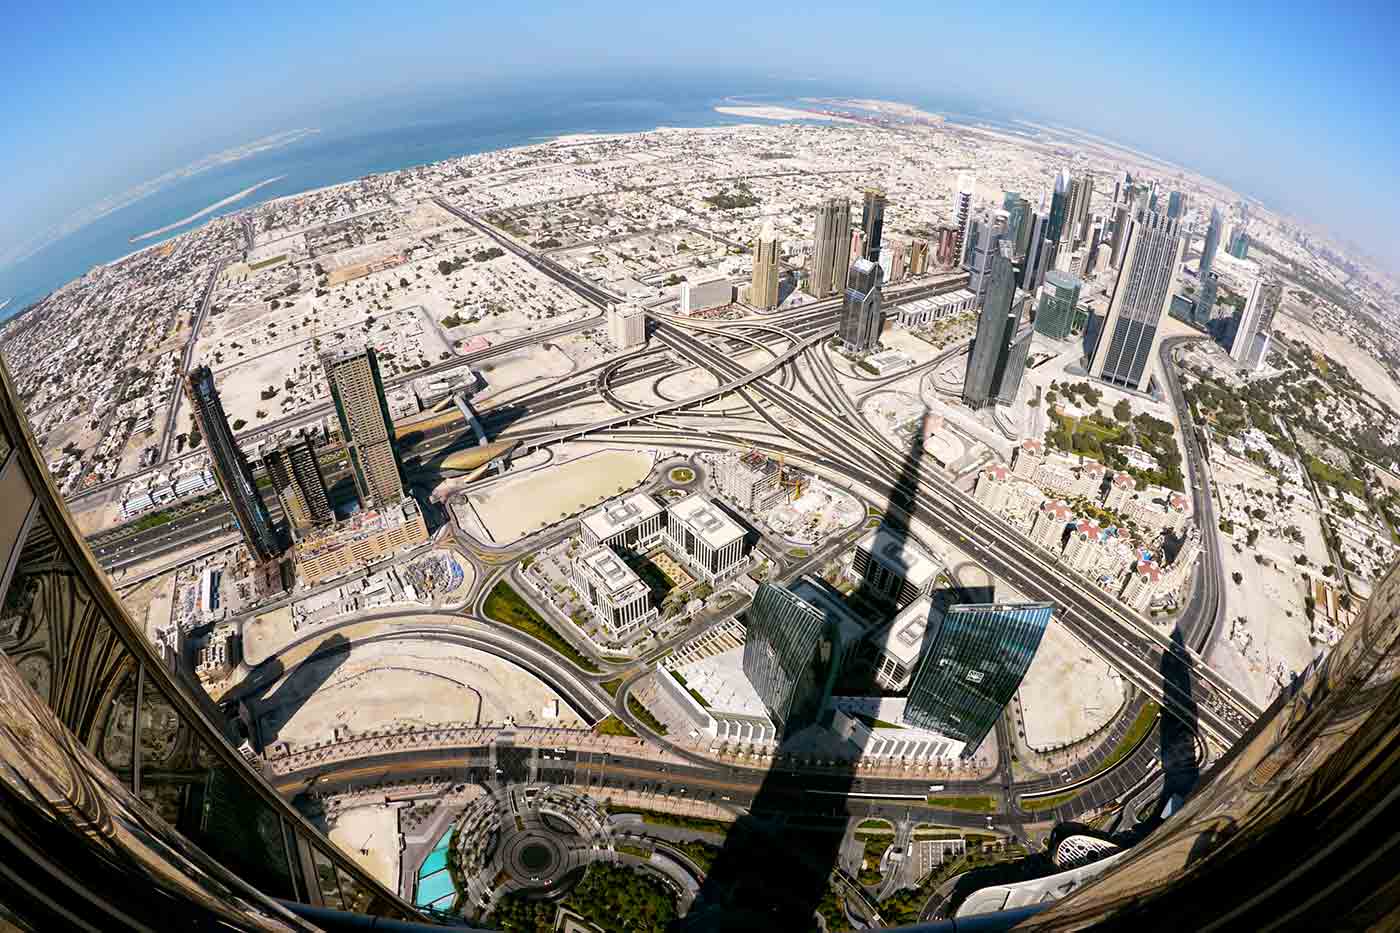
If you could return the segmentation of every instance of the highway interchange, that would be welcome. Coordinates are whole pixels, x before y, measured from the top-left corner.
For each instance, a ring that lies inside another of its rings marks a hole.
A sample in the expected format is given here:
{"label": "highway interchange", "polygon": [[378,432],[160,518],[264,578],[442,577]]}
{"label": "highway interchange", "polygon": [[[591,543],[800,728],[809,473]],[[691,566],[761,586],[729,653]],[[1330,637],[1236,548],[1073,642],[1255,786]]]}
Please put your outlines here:
{"label": "highway interchange", "polygon": [[[489,432],[539,447],[578,436],[693,450],[755,446],[885,501],[910,500],[907,518],[939,535],[1028,598],[1054,601],[1060,621],[1142,691],[1092,756],[1059,774],[1014,781],[1006,751],[994,780],[944,782],[948,794],[995,793],[1001,802],[990,822],[1015,829],[1033,818],[1019,800],[1076,791],[1078,796],[1033,817],[1065,819],[1133,793],[1160,768],[1154,732],[1110,768],[1100,769],[1144,697],[1153,697],[1197,735],[1204,758],[1206,738],[1226,749],[1260,712],[1199,659],[1218,631],[1223,612],[1218,554],[1211,534],[1194,590],[1178,621],[1188,648],[1173,645],[1112,598],[1082,582],[929,466],[895,448],[866,422],[836,376],[824,339],[833,331],[838,303],[828,299],[790,311],[736,321],[689,321],[652,314],[652,343],[647,350],[571,373],[552,385],[482,414]],[[721,765],[690,752],[685,766],[659,765],[654,758],[533,750],[515,758],[540,779],[638,789],[661,795],[703,797],[742,809],[760,792],[792,796],[809,809],[823,786],[852,795],[850,812],[915,815],[950,825],[986,825],[986,815],[929,808],[921,802],[931,780],[926,776],[874,779],[802,762],[800,773],[761,769]],[[288,793],[314,784],[320,793],[412,776],[488,774],[494,747],[408,750],[289,775],[278,783]],[[157,528],[105,536],[99,555],[108,565],[175,550],[217,532],[229,519],[221,503],[199,509]],[[596,712],[600,702],[650,741],[677,753],[680,749],[640,724],[627,708],[628,691],[649,671],[647,665],[607,666],[599,675],[572,670],[570,678],[591,681],[594,698],[570,697],[579,711]],[[723,390],[649,410],[617,398],[616,387],[661,378],[693,367],[709,372]],[[1168,390],[1179,410],[1197,521],[1210,521],[1213,514],[1201,452],[1169,361],[1175,342],[1160,351]],[[592,304],[604,306],[616,297],[444,202],[439,203]],[[427,429],[405,446],[405,456],[430,473],[443,454],[471,443],[459,424]],[[599,324],[602,314],[510,341],[431,368],[448,369]],[[582,424],[554,424],[569,408],[601,398],[612,403],[623,417]],[[758,346],[772,357],[759,376],[735,359],[743,350]],[[687,412],[720,394],[736,402],[728,408]],[[597,684],[622,673],[625,682],[611,698]],[[1185,682],[1164,678],[1163,669],[1176,663],[1190,673]],[[548,664],[526,663],[550,683],[560,679]],[[498,650],[520,636],[503,630],[492,647]],[[926,369],[962,350],[955,347],[919,368]],[[829,797],[833,812],[847,807],[837,796]],[[905,293],[904,300],[929,293],[926,288]],[[304,412],[285,421],[301,422],[316,412]],[[471,615],[490,627],[476,605]],[[907,377],[906,371],[871,386]]]}

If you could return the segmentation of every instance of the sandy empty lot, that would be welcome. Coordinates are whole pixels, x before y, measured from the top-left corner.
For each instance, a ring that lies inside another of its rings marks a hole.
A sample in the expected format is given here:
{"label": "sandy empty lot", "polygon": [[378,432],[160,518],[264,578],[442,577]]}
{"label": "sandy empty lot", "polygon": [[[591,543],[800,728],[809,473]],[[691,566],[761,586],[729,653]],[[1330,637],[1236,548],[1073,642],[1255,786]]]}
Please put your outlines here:
{"label": "sandy empty lot", "polygon": [[605,450],[558,465],[534,471],[522,477],[498,483],[468,497],[469,502],[495,544],[506,544],[600,503],[641,483],[651,471],[653,460],[651,453],[619,450]]}
{"label": "sandy empty lot", "polygon": [[1039,750],[1061,746],[1085,737],[1103,726],[1115,716],[1125,700],[1123,683],[1107,664],[1056,622],[1051,622],[1020,688],[1027,744]]}

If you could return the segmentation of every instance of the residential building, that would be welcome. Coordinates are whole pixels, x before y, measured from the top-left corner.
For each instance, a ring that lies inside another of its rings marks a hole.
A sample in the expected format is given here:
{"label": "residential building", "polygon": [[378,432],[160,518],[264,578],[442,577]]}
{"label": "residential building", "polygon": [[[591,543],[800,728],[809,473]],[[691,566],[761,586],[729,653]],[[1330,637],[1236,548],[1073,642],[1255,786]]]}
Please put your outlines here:
{"label": "residential building", "polygon": [[958,176],[953,208],[954,220],[954,231],[950,254],[946,260],[940,248],[940,262],[947,266],[955,266],[963,263],[965,253],[970,243],[969,228],[972,217],[972,206],[976,181],[975,175],[964,173]]}
{"label": "residential building", "polygon": [[1000,514],[1002,509],[1010,494],[1012,474],[1005,464],[993,462],[984,467],[977,479],[973,497],[977,503],[990,511]]}
{"label": "residential building", "polygon": [[807,283],[807,291],[813,297],[819,299],[829,297],[842,289],[851,262],[850,213],[850,201],[843,197],[832,197],[818,207],[815,225],[811,268]]}
{"label": "residential building", "polygon": [[748,512],[764,512],[783,502],[786,497],[786,492],[780,483],[780,465],[759,450],[750,450],[742,454],[734,452],[717,459],[715,474],[720,492]]}
{"label": "residential building", "polygon": [[1073,519],[1073,512],[1068,503],[1062,500],[1047,500],[1042,503],[1029,535],[1033,543],[1056,554],[1060,552],[1066,528]]}
{"label": "residential building", "polygon": [[905,534],[897,534],[884,524],[857,541],[847,572],[848,577],[864,594],[893,603],[901,609],[929,592],[942,567]]}
{"label": "residential building", "polygon": [[753,262],[750,292],[750,303],[753,307],[766,310],[776,307],[778,303],[778,282],[781,265],[780,260],[780,244],[770,218],[764,222],[753,248]]}
{"label": "residential building", "polygon": [[847,643],[857,639],[835,614],[821,610],[788,588],[767,582],[759,584],[748,611],[742,662],[744,674],[759,695],[767,713],[783,734],[789,735],[814,722],[830,698],[844,660],[850,655]]}
{"label": "residential building", "polygon": [[314,526],[334,522],[335,516],[329,501],[326,485],[314,445],[308,436],[302,431],[264,453],[264,463],[274,491],[278,496],[289,524],[295,534],[300,534]]}
{"label": "residential building", "polygon": [[644,627],[654,625],[659,618],[659,608],[651,604],[650,589],[615,551],[603,544],[577,554],[573,561],[573,583],[580,596],[613,639],[622,641]]}
{"label": "residential building", "polygon": [[838,335],[844,348],[851,353],[868,353],[878,346],[883,324],[880,293],[882,269],[877,263],[863,258],[857,260],[851,267],[844,296]]}
{"label": "residential building", "polygon": [[1087,238],[1089,222],[1091,218],[1091,206],[1095,177],[1091,174],[1086,174],[1071,178],[1068,191],[1068,206],[1065,225],[1062,229],[1060,239],[1061,244],[1070,251],[1076,249]]}
{"label": "residential building", "polygon": [[1131,573],[1127,575],[1121,594],[1123,601],[1140,613],[1147,613],[1150,605],[1162,589],[1164,575],[1155,561],[1148,559],[1143,559],[1138,561]]}
{"label": "residential building", "polygon": [[401,470],[389,412],[375,352],[371,346],[363,345],[323,352],[321,358],[334,404],[342,439],[347,449],[357,492],[363,507],[395,504],[404,498]]}
{"label": "residential building", "polygon": [[661,543],[665,528],[665,512],[650,496],[640,492],[636,492],[607,502],[581,515],[579,519],[580,536],[589,548],[604,545],[624,554],[639,554]]}
{"label": "residential building", "polygon": [[1184,249],[1184,239],[1180,234],[1177,222],[1155,213],[1141,212],[1130,226],[1124,264],[1119,268],[1109,308],[1101,327],[1086,329],[1086,348],[1090,375],[1112,384],[1146,392],[1151,374],[1150,360],[1159,342],[1159,323],[1169,308],[1174,280]]}
{"label": "residential building", "polygon": [[905,711],[905,722],[967,743],[964,755],[975,751],[990,732],[1019,687],[1055,610],[1052,603],[955,605],[930,619],[927,646],[914,672]]}
{"label": "residential building", "polygon": [[1132,475],[1124,472],[1116,472],[1112,479],[1104,500],[1104,507],[1112,511],[1122,513],[1129,501],[1135,495],[1136,481]]}
{"label": "residential building", "polygon": [[1078,277],[1056,270],[1046,273],[1045,283],[1040,289],[1040,298],[1034,325],[1036,332],[1056,340],[1065,340],[1070,337],[1075,322],[1080,295],[1083,283]]}
{"label": "residential building", "polygon": [[666,511],[666,536],[677,557],[712,586],[717,586],[742,573],[748,562],[747,536],[744,529],[704,494],[694,493],[671,504]]}
{"label": "residential building", "polygon": [[1104,531],[1097,520],[1089,518],[1080,518],[1071,530],[1063,551],[1063,562],[1072,569],[1088,576],[1093,577],[1100,561],[1100,550],[1106,538]]}
{"label": "residential building", "polygon": [[734,287],[725,277],[719,276],[694,281],[686,280],[681,283],[680,290],[679,313],[689,315],[729,305],[734,301]]}
{"label": "residential building", "polygon": [[926,274],[929,269],[930,243],[926,240],[916,238],[910,242],[908,257],[908,273],[910,277],[917,277]]}
{"label": "residential building", "polygon": [[189,372],[185,380],[185,391],[190,404],[194,424],[204,436],[213,472],[229,505],[251,555],[258,561],[268,561],[280,556],[283,549],[281,540],[253,479],[249,464],[238,444],[223,408],[210,367],[201,364]]}
{"label": "residential building", "polygon": [[960,236],[962,232],[959,227],[947,226],[938,227],[936,238],[935,258],[939,268],[948,269],[961,264],[961,257],[959,251]]}
{"label": "residential building", "polygon": [[878,188],[866,188],[864,195],[861,230],[863,250],[860,257],[874,263],[879,264],[882,244],[882,236],[886,198],[885,192]]}
{"label": "residential building", "polygon": [[306,583],[313,586],[365,567],[401,551],[428,541],[428,530],[421,510],[414,499],[406,497],[396,503],[359,511],[344,521],[310,531],[297,542],[294,549],[297,568]]}
{"label": "residential building", "polygon": [[644,309],[640,305],[630,302],[614,302],[609,305],[607,324],[609,340],[617,349],[626,350],[641,346],[646,343],[646,317]]}
{"label": "residential building", "polygon": [[1045,459],[1045,445],[1042,440],[1034,438],[1027,438],[1016,449],[1012,465],[1014,474],[1019,478],[1027,480],[1033,480],[1038,469]]}

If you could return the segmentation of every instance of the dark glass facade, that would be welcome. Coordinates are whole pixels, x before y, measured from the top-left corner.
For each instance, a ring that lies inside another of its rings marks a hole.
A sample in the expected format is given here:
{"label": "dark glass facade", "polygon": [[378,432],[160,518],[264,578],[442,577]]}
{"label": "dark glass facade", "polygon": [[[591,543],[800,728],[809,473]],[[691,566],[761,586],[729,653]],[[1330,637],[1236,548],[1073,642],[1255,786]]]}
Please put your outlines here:
{"label": "dark glass facade", "polygon": [[0,371],[0,752],[0,914],[25,929],[106,929],[146,925],[162,929],[309,929],[272,898],[339,908],[317,890],[312,856],[318,851],[355,895],[347,901],[373,916],[413,919],[412,908],[331,847],[316,828],[293,810],[228,742],[220,712],[173,675],[130,619],[74,527],[16,407],[8,373]]}
{"label": "dark glass facade", "polygon": [[841,655],[837,622],[787,588],[765,582],[758,587],[747,615],[747,629],[743,652],[743,669],[746,677],[755,688],[770,716],[782,732],[789,734],[813,721],[829,697]]}
{"label": "dark glass facade", "polygon": [[925,651],[914,671],[905,712],[905,722],[967,743],[967,753],[975,752],[1017,690],[1035,654],[1054,612],[1052,603],[1029,603],[1025,604],[971,604],[954,606],[930,619]]}

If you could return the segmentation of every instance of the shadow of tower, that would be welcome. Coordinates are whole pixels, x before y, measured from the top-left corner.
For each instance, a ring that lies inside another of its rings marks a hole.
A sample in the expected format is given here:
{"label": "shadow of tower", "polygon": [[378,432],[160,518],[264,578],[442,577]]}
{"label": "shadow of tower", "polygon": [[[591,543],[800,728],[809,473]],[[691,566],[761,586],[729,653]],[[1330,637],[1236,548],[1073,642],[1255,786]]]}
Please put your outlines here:
{"label": "shadow of tower", "polygon": [[1182,699],[1180,716],[1164,713],[1160,719],[1160,755],[1164,776],[1162,796],[1163,805],[1173,801],[1178,804],[1193,791],[1200,777],[1200,747],[1199,726],[1195,702],[1192,698],[1193,671],[1183,634],[1178,626],[1171,635],[1171,648],[1163,653],[1160,668],[1164,690],[1168,695],[1175,694]]}
{"label": "shadow of tower", "polygon": [[[859,746],[830,732],[816,738],[808,720],[792,719],[779,725],[779,739],[772,764],[746,813],[736,822],[703,883],[691,911],[680,926],[688,931],[762,930],[771,933],[816,929],[815,912],[840,911],[838,896],[855,916],[869,915],[871,907],[856,892],[857,882],[839,868],[846,821],[852,814],[847,795],[857,789]],[[888,494],[880,526],[892,551],[910,540],[909,518],[917,493],[917,477],[924,431],[918,433]],[[869,632],[892,618],[896,609],[887,597],[878,562],[871,560],[861,573],[847,604]],[[875,665],[857,656],[839,674],[838,692],[844,695],[876,695]],[[829,725],[832,712],[827,708],[818,724]],[[860,806],[860,816],[871,810]]]}

